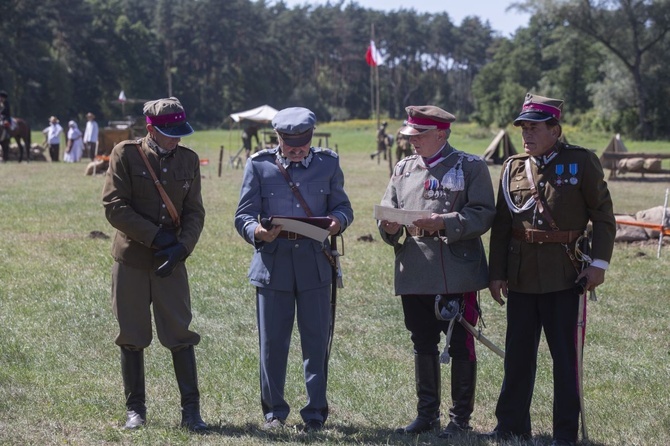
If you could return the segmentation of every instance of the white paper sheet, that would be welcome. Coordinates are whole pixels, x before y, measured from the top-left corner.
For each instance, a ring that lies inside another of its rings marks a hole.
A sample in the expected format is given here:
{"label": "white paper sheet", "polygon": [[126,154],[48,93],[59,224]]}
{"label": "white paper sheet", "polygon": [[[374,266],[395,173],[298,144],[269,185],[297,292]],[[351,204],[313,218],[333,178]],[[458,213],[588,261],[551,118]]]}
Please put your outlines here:
{"label": "white paper sheet", "polygon": [[272,219],[272,225],[281,225],[283,230],[293,232],[313,239],[322,242],[329,236],[329,232],[327,229],[323,229],[317,226],[301,221],[288,218],[274,217]]}
{"label": "white paper sheet", "polygon": [[374,218],[378,220],[385,220],[405,225],[410,225],[416,220],[424,218],[428,218],[432,215],[430,210],[417,210],[413,211],[383,206],[379,205],[374,205]]}

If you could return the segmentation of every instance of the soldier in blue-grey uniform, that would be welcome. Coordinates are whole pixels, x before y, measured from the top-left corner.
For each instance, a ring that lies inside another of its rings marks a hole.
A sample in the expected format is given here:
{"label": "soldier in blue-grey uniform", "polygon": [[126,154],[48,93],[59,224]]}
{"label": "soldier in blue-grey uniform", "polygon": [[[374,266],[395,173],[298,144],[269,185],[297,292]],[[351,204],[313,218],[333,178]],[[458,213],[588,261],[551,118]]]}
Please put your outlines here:
{"label": "soldier in blue-grey uniform", "polygon": [[[514,125],[521,128],[525,153],[512,156],[503,164],[497,200],[497,211],[491,233],[490,246],[490,291],[493,298],[502,305],[504,295],[507,299],[507,328],[505,346],[504,378],[496,409],[497,425],[495,430],[485,435],[490,439],[505,440],[515,436],[527,440],[531,435],[530,407],[533,394],[540,335],[544,331],[553,362],[554,397],[553,410],[553,446],[575,445],[577,439],[580,409],[578,369],[579,332],[583,335],[585,320],[578,323],[581,290],[574,285],[583,278],[585,290],[591,290],[603,283],[612,254],[616,229],[612,200],[598,158],[590,150],[560,142],[562,131],[560,123],[563,101],[528,93]],[[578,264],[577,245],[590,220],[592,227],[591,264],[585,267]]]}
{"label": "soldier in blue-grey uniform", "polygon": [[[260,380],[262,409],[265,417],[264,429],[282,429],[291,410],[284,396],[288,353],[293,325],[296,317],[300,334],[307,399],[307,404],[299,411],[304,422],[303,430],[308,432],[321,430],[328,416],[328,405],[326,397],[327,379],[327,351],[329,334],[331,285],[334,279],[331,264],[324,251],[330,248],[324,243],[295,233],[284,231],[281,226],[260,224],[273,216],[300,217],[329,217],[331,221],[328,230],[331,235],[341,234],[353,221],[353,209],[344,188],[344,177],[337,154],[329,149],[310,147],[316,118],[311,110],[300,107],[291,107],[279,111],[272,121],[279,143],[278,147],[261,151],[251,156],[246,164],[237,211],[234,220],[237,232],[255,248],[248,276],[256,289],[260,352]],[[292,191],[291,186],[298,190],[304,202]],[[285,174],[290,177],[290,186]]]}
{"label": "soldier in blue-grey uniform", "polygon": [[395,248],[395,294],[401,296],[405,325],[410,332],[414,349],[415,379],[418,402],[416,419],[405,427],[398,429],[399,433],[415,434],[440,428],[441,382],[439,344],[442,331],[446,336],[447,347],[442,362],[451,362],[451,395],[453,404],[449,410],[449,423],[438,436],[445,438],[472,430],[469,422],[474,409],[477,363],[473,336],[459,323],[437,317],[436,302],[450,302],[472,326],[478,321],[477,292],[488,285],[488,276],[486,258],[481,237],[491,226],[495,213],[493,188],[487,165],[480,157],[457,150],[448,143],[454,116],[438,106],[407,106],[408,118],[400,132],[408,137],[416,153],[397,163],[381,203],[385,206],[414,211],[421,210],[430,211],[431,215],[404,226],[396,222],[383,220],[379,222],[380,233],[384,241]]}
{"label": "soldier in blue-grey uniform", "polygon": [[[113,148],[102,194],[106,218],[116,231],[112,245],[112,255],[115,261],[112,270],[112,308],[119,325],[119,333],[115,341],[121,352],[121,366],[126,404],[126,430],[143,426],[146,421],[146,401],[144,363],[144,350],[152,341],[152,309],[159,342],[171,351],[175,373],[181,397],[182,417],[181,426],[193,431],[205,431],[207,427],[200,414],[200,399],[194,346],[200,342],[200,335],[189,328],[192,318],[189,282],[185,261],[197,244],[204,225],[205,211],[202,200],[199,157],[194,151],[180,144],[181,138],[195,132],[187,121],[184,108],[177,98],[172,97],[146,102],[143,109],[146,120],[147,135],[141,139],[122,141]],[[152,173],[162,188],[162,192],[157,189]]]}

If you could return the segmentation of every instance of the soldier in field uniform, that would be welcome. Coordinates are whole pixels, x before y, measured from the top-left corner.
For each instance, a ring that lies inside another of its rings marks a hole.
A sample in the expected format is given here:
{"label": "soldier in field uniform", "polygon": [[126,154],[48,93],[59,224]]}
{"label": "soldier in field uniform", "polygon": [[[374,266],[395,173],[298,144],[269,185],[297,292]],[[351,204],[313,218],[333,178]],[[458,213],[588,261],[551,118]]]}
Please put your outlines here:
{"label": "soldier in field uniform", "polygon": [[[185,260],[195,248],[204,225],[205,212],[201,195],[201,181],[198,155],[192,150],[180,144],[180,139],[193,133],[182,106],[177,98],[172,97],[148,102],[144,105],[148,133],[144,138],[120,142],[112,150],[102,198],[107,219],[116,230],[111,252],[115,261],[112,270],[112,306],[120,328],[115,343],[120,347],[122,373],[126,403],[126,430],[141,427],[146,423],[144,350],[152,341],[151,308],[156,324],[156,332],[161,344],[170,350],[181,398],[182,415],[181,426],[192,431],[202,431],[208,428],[200,416],[200,404],[194,347],[200,340],[199,334],[188,329],[192,319],[189,283]],[[158,191],[152,173],[156,176],[166,195]]]}
{"label": "soldier in field uniform", "polygon": [[416,391],[418,400],[416,419],[406,426],[398,429],[398,433],[415,434],[440,428],[441,381],[439,345],[441,333],[446,333],[448,348],[442,359],[443,363],[451,361],[451,395],[453,404],[449,411],[449,423],[439,436],[446,438],[472,429],[469,423],[474,407],[477,363],[473,336],[459,323],[453,324],[454,320],[437,319],[436,298],[452,302],[470,324],[476,325],[478,319],[477,292],[488,285],[488,274],[485,253],[481,237],[491,226],[495,213],[494,193],[487,165],[481,158],[455,149],[448,142],[453,115],[436,106],[408,106],[408,120],[400,132],[408,136],[416,154],[408,157],[396,164],[381,204],[388,207],[410,210],[429,210],[432,216],[420,219],[407,226],[383,220],[378,223],[383,241],[395,247],[395,294],[401,296],[406,328],[411,332],[414,354]]}
{"label": "soldier in field uniform", "polygon": [[[577,439],[580,410],[577,351],[583,345],[577,345],[577,325],[580,293],[575,284],[585,277],[585,289],[592,290],[603,282],[612,253],[616,227],[612,202],[599,160],[590,150],[566,144],[559,140],[562,130],[559,123],[563,101],[528,93],[515,125],[521,128],[525,153],[510,157],[503,165],[497,201],[497,211],[490,238],[490,291],[494,299],[503,305],[501,294],[507,298],[507,321],[505,375],[496,409],[497,427],[487,437],[500,440],[512,437],[531,438],[530,407],[536,372],[537,351],[541,332],[544,331],[553,361],[554,396],[553,413],[553,445],[574,445]],[[592,225],[592,263],[582,270],[577,261],[575,245],[590,221]]]}

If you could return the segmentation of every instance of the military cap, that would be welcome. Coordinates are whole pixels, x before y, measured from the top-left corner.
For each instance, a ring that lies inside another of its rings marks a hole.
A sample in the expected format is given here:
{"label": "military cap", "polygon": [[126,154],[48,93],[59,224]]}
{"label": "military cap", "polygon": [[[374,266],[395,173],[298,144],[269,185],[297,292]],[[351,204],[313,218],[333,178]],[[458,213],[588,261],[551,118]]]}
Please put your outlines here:
{"label": "military cap", "polygon": [[316,120],[315,114],[311,110],[301,107],[291,107],[280,110],[275,116],[272,121],[272,126],[286,145],[293,147],[299,147],[303,146],[311,141]]}
{"label": "military cap", "polygon": [[195,132],[190,124],[186,121],[186,115],[183,107],[179,100],[175,97],[170,97],[147,102],[144,104],[143,113],[146,117],[146,122],[153,125],[156,130],[167,137],[178,138],[190,135]]}
{"label": "military cap", "polygon": [[451,123],[456,120],[455,116],[448,112],[438,107],[430,105],[422,106],[409,106],[405,109],[408,115],[408,119],[404,122],[404,126],[399,131],[400,133],[409,136],[421,134],[434,129],[446,130],[450,128]]}
{"label": "military cap", "polygon": [[532,94],[527,92],[520,115],[515,119],[514,124],[515,126],[519,126],[521,121],[544,122],[553,119],[560,120],[563,103],[563,100],[549,98]]}

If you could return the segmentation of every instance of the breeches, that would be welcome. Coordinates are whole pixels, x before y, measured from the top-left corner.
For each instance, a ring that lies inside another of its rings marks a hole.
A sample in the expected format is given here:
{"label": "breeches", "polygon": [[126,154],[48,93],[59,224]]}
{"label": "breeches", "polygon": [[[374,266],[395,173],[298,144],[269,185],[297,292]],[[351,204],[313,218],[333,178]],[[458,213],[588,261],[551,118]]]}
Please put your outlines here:
{"label": "breeches", "polygon": [[[410,332],[415,354],[437,355],[439,351],[438,347],[441,333],[448,333],[449,321],[438,320],[435,315],[435,295],[401,295],[405,326]],[[476,361],[475,342],[474,338],[459,322],[454,322],[453,330],[448,351],[450,356],[456,360]],[[469,292],[460,294],[446,295],[450,297],[463,296],[464,305],[463,318],[473,326],[477,324],[478,312],[476,301],[476,292]]]}
{"label": "breeches", "polygon": [[115,341],[117,345],[133,350],[145,348],[150,345],[152,338],[151,307],[153,307],[157,335],[162,345],[174,351],[199,343],[200,335],[188,329],[192,318],[187,270],[184,263],[180,262],[170,276],[163,278],[156,276],[154,271],[135,268],[116,262],[112,268],[112,308],[119,325],[119,333]]}

